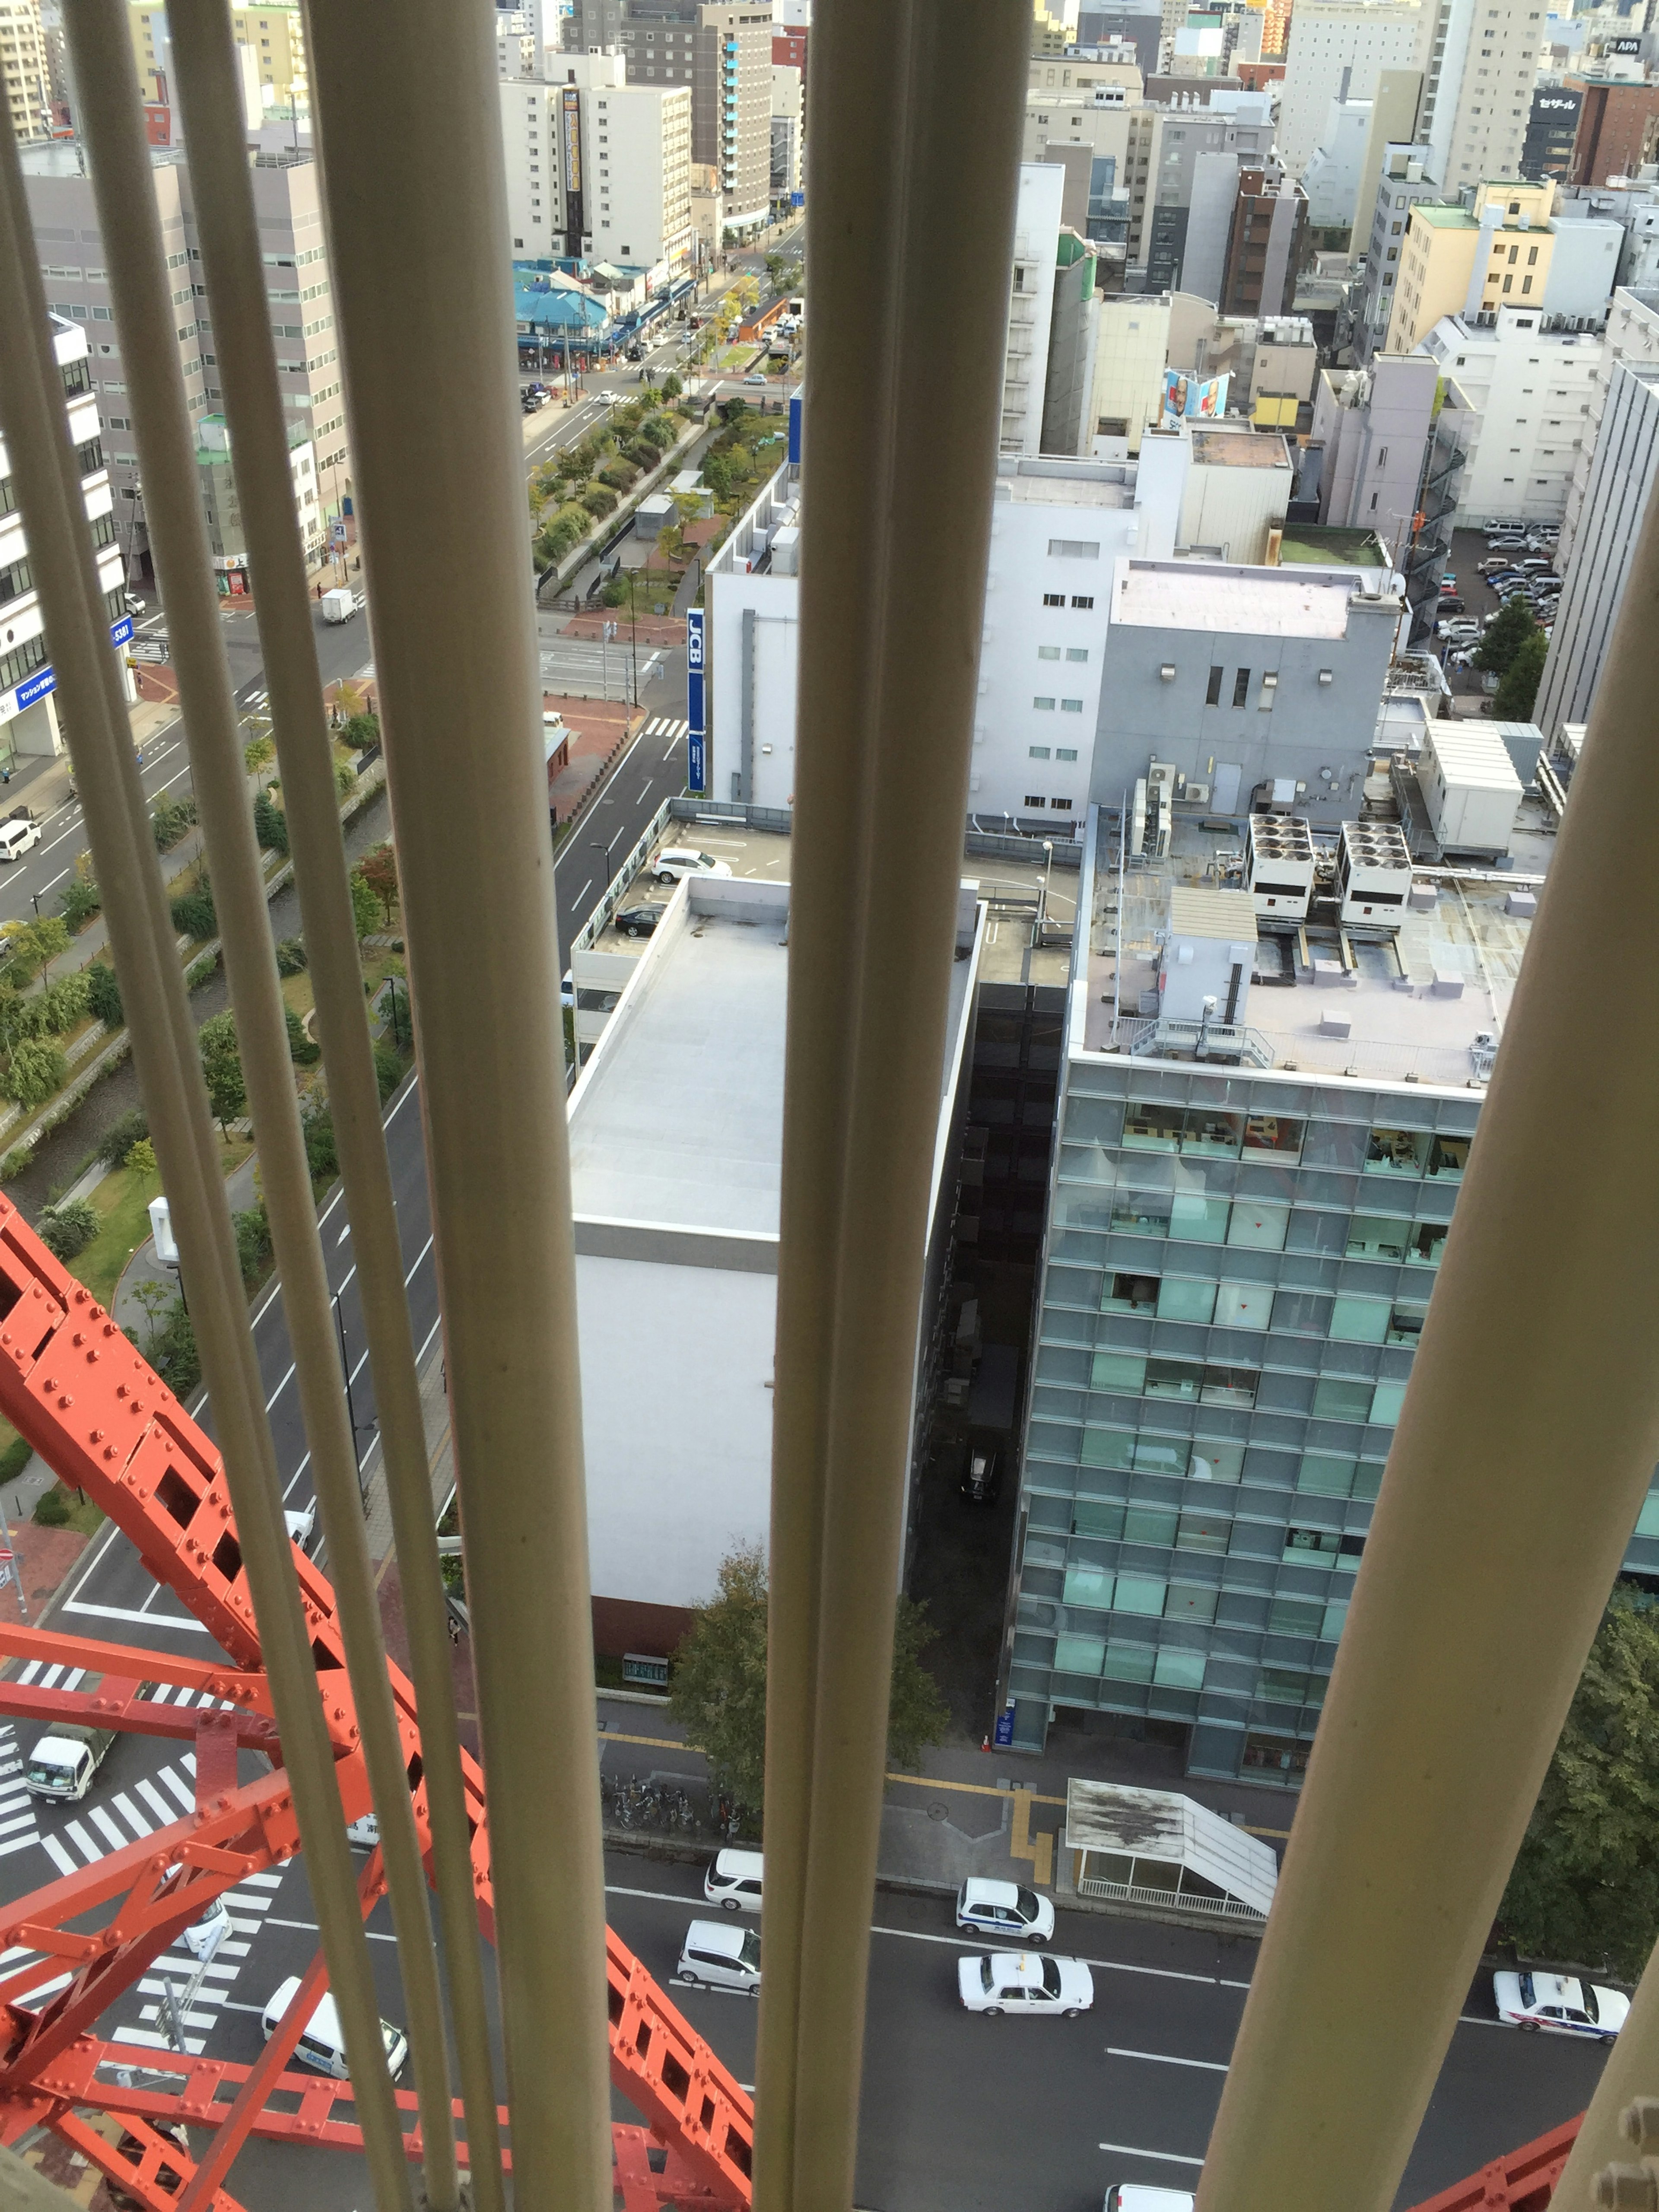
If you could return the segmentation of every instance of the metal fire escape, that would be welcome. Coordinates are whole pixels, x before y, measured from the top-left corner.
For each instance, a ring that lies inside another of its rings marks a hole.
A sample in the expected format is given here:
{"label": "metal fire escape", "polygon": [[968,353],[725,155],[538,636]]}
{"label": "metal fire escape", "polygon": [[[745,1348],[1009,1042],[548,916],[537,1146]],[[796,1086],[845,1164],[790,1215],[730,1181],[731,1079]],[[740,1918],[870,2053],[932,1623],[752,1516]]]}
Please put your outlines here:
{"label": "metal fire escape", "polygon": [[[252,2068],[98,2039],[95,2022],[221,1892],[296,1854],[300,1838],[219,1452],[108,1316],[0,1196],[0,1409],[67,1484],[87,1491],[228,1656],[219,1665],[19,1626],[0,1628],[0,1656],[85,1669],[102,1677],[91,1692],[0,1682],[0,1713],[40,1720],[75,1720],[194,1742],[196,1808],[173,1824],[0,1910],[0,1951],[27,1946],[43,1960],[0,1978],[0,2142],[45,2125],[150,2212],[237,2212],[221,2182],[247,2136],[359,2148],[350,2083],[283,2070],[326,1980],[319,1952],[260,2058]],[[648,2124],[613,2129],[616,2185],[627,2212],[675,2206],[738,2207],[750,2203],[753,2107],[741,2087],[613,1934],[606,1951],[611,2081]],[[347,1820],[370,1810],[370,1790],[349,1692],[333,1590],[302,1553],[295,1559]],[[495,1927],[483,1771],[463,1754],[479,1926],[489,1941]],[[413,1686],[389,1667],[417,1830],[429,1865],[429,1837]],[[189,1712],[143,1694],[156,1682],[194,1690],[222,1702]],[[215,2130],[199,2166],[159,2129]],[[358,1886],[365,1915],[385,1887],[378,1848]],[[237,1751],[264,1752],[271,1772],[239,1785]],[[91,2124],[88,2112],[119,2117],[119,2143]],[[68,1969],[69,1983],[43,2002],[28,2000]],[[422,2155],[418,2125],[404,2133],[410,2160]],[[399,2111],[414,2114],[415,2094],[399,2093]]]}

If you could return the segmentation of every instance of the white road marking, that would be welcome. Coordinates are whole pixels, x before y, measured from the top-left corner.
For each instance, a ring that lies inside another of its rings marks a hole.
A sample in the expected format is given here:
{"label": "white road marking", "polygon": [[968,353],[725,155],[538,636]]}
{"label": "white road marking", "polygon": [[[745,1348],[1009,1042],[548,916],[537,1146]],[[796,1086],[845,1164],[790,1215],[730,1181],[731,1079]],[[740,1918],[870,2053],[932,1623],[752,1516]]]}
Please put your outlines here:
{"label": "white road marking", "polygon": [[[263,1924],[267,1927],[278,1927],[313,1933],[319,1932],[316,1923],[283,1918],[270,1915]],[[397,1940],[394,1933],[367,1929],[365,1933],[368,1940],[377,1940],[394,1943]]]}
{"label": "white road marking", "polygon": [[1106,2046],[1107,2055],[1153,2063],[1169,2063],[1225,2074],[1231,2069],[1227,2064],[1216,2062],[1208,2062],[1168,2054],[1154,2053],[1124,2048]]}
{"label": "white road marking", "polygon": [[42,1845],[62,1876],[67,1876],[78,1873],[80,1867],[53,1835],[41,1837]]}
{"label": "white road marking", "polygon": [[1161,2152],[1109,2142],[1101,2142],[1098,2146],[1100,2150],[1122,2155],[1141,2158],[1159,2162],[1180,2164],[1200,2169],[1205,2162],[1201,2157]]}

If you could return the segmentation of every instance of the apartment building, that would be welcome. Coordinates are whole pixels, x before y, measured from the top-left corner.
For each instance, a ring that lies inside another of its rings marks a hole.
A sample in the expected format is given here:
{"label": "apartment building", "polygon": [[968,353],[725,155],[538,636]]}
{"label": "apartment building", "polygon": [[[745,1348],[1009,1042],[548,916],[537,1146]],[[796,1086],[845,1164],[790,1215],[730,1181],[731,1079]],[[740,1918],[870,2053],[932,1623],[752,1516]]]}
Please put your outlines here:
{"label": "apartment building", "polygon": [[1028,94],[1023,161],[1060,167],[1066,179],[1061,219],[1122,264],[1141,258],[1149,169],[1159,111],[1140,100],[1137,89],[1114,84],[1089,93]]}
{"label": "apartment building", "polygon": [[1566,77],[1562,92],[1577,95],[1580,106],[1568,174],[1569,182],[1580,188],[1603,185],[1616,178],[1633,176],[1649,155],[1644,151],[1650,125],[1659,111],[1659,82],[1610,81],[1588,74]]}
{"label": "apartment building", "polygon": [[623,56],[615,50],[589,54],[549,52],[547,63],[558,82],[537,77],[503,79],[498,84],[513,251],[531,258],[553,255],[598,259],[648,271],[652,282],[663,281],[681,270],[694,256],[695,235],[690,202],[692,103],[690,88],[629,83]]}
{"label": "apartment building", "polygon": [[1224,314],[1257,318],[1287,314],[1293,306],[1309,214],[1308,197],[1303,187],[1276,162],[1260,167],[1240,166],[1218,304]]}
{"label": "apartment building", "polygon": [[1372,119],[1372,103],[1369,100],[1333,100],[1316,148],[1304,169],[1302,181],[1309,199],[1309,221],[1315,228],[1351,230],[1355,222]]}
{"label": "apartment building", "polygon": [[773,63],[770,131],[770,181],[773,200],[786,203],[802,190],[804,141],[804,83],[800,70]]}
{"label": "apartment building", "polygon": [[[1015,1747],[1038,1751],[1056,1714],[1121,1715],[1128,1730],[1176,1747],[1189,1771],[1297,1787],[1314,1734],[1528,928],[1531,890],[1485,877],[1414,872],[1394,823],[1358,823],[1325,833],[1298,817],[1251,817],[1245,841],[1205,833],[1196,807],[1176,806],[1167,854],[1121,867],[1119,821],[1093,811],[1085,840],[1066,1027],[1004,1676]],[[1631,1571],[1659,1570],[1659,1498],[1649,1498],[1626,1558]]]}
{"label": "apartment building", "polygon": [[726,228],[739,234],[758,228],[769,218],[771,184],[772,15],[757,3],[730,4],[728,0],[579,0],[574,12],[564,19],[564,43],[568,54],[615,48],[623,56],[629,85],[690,87],[692,94],[692,161],[716,167],[720,174]]}
{"label": "apartment building", "polygon": [[1138,455],[1146,430],[1162,417],[1165,365],[1176,366],[1171,352],[1171,302],[1170,295],[1124,295],[1100,299],[1096,343],[1094,386],[1091,404],[1091,450],[1102,458],[1115,458],[1112,441],[1120,441],[1125,457]]}
{"label": "apartment building", "polygon": [[538,42],[538,33],[534,14],[520,9],[496,9],[495,24],[498,76],[503,78],[530,77],[543,74],[543,58]]}
{"label": "apartment building", "polygon": [[[9,458],[0,443],[0,769],[10,770],[21,756],[58,754],[64,750],[53,696],[57,684]],[[118,515],[102,444],[97,390],[91,374],[86,332],[56,314],[51,319],[54,356],[59,368],[99,576],[114,644],[121,644],[131,633],[123,581],[125,550],[120,537],[125,518]],[[128,697],[133,696],[131,675],[123,665],[122,678]]]}
{"label": "apartment building", "polygon": [[1552,329],[1541,311],[1504,307],[1490,323],[1460,316],[1446,317],[1424,338],[1419,349],[1443,375],[1455,379],[1472,412],[1468,452],[1459,495],[1458,526],[1471,526],[1489,515],[1527,521],[1559,521],[1564,513],[1574,462],[1587,432],[1592,385],[1601,359],[1599,333]]}
{"label": "apartment building", "polygon": [[1370,100],[1382,70],[1411,66],[1419,49],[1422,11],[1413,0],[1298,0],[1290,22],[1279,120],[1278,152],[1292,176],[1301,176],[1321,140],[1332,100]]}
{"label": "apartment building", "polygon": [[1542,301],[1555,241],[1551,214],[1555,187],[1548,179],[1536,183],[1514,179],[1481,182],[1458,203],[1422,202],[1407,210],[1385,344],[1390,352],[1410,352],[1443,315],[1496,313],[1500,306]]}
{"label": "apartment building", "polygon": [[1006,457],[1035,457],[1041,450],[1053,313],[1056,263],[1065,181],[1063,171],[1050,163],[1024,163],[1020,168],[1005,360],[999,451]]}
{"label": "apartment building", "polygon": [[39,0],[0,0],[0,77],[3,82],[7,117],[14,136],[21,143],[46,137],[52,127],[52,74]]}
{"label": "apartment building", "polygon": [[[276,0],[264,6],[231,5],[229,12],[235,44],[247,50],[258,96],[264,109],[294,114],[309,113],[310,94],[302,11],[296,0]],[[166,9],[149,0],[130,0],[129,25],[143,94],[145,100],[171,106],[172,66]]]}
{"label": "apartment building", "polygon": [[[1261,167],[1273,158],[1274,133],[1269,94],[1212,91],[1207,104],[1163,106],[1156,110],[1148,159],[1146,210],[1134,262],[1146,270],[1141,288],[1149,292],[1186,290],[1218,302],[1241,168]],[[1189,243],[1195,266],[1188,267]]]}
{"label": "apartment building", "polygon": [[1586,723],[1619,612],[1636,542],[1659,478],[1659,293],[1620,290],[1609,314],[1586,433],[1562,531],[1556,562],[1565,580],[1533,717],[1550,749],[1559,744],[1565,725]]}
{"label": "apartment building", "polygon": [[1431,147],[1430,167],[1449,194],[1483,179],[1518,176],[1547,13],[1542,0],[1425,0],[1423,42],[1418,57],[1425,80],[1416,135]]}
{"label": "apartment building", "polygon": [[[241,598],[249,592],[248,556],[238,489],[232,464],[229,428],[222,414],[209,413],[196,426],[198,483],[207,526],[210,560],[221,598]],[[290,472],[295,514],[308,562],[318,560],[325,549],[326,529],[317,490],[314,452],[309,439],[289,426]]]}
{"label": "apartment building", "polygon": [[[315,163],[303,152],[258,155],[251,168],[272,326],[289,431],[313,446],[319,501],[326,523],[343,523],[351,488],[351,464]],[[77,145],[65,142],[23,151],[24,186],[52,311],[86,328],[89,371],[99,398],[111,475],[119,499],[136,483],[137,467],[119,331],[114,324],[96,204]],[[195,420],[217,409],[222,396],[200,268],[190,173],[182,149],[151,149],[151,168],[177,313],[177,337],[187,407]],[[141,504],[134,554],[145,550]]]}

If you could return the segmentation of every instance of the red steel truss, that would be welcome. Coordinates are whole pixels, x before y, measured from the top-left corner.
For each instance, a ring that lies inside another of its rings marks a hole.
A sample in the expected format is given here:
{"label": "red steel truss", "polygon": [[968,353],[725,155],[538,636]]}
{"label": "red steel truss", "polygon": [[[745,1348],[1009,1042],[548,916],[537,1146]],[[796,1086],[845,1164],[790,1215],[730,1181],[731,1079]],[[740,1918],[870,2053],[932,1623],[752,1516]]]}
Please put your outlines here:
{"label": "red steel truss", "polygon": [[1460,2183],[1413,2208],[1411,2212],[1545,2212],[1572,2148],[1583,2118],[1582,2114],[1492,2163]]}
{"label": "red steel truss", "polygon": [[[0,1627],[0,1654],[77,1667],[100,1677],[94,1688],[72,1692],[0,1681],[0,1713],[40,1719],[79,1719],[196,1743],[197,1806],[179,1820],[0,1911],[0,1945],[32,1948],[49,1962],[0,1977],[0,2141],[46,2124],[152,2212],[238,2212],[216,2181],[247,2134],[356,2148],[349,2085],[277,2070],[324,1983],[319,1958],[260,2063],[252,2069],[94,2039],[95,2021],[220,1892],[296,1854],[300,1840],[218,1449],[110,1319],[0,1194],[0,1409],[67,1485],[86,1490],[229,1657],[216,1665],[24,1627]],[[617,2184],[629,2212],[659,2205],[748,2206],[753,2109],[746,2094],[623,1943],[608,1935],[607,1960],[611,2080],[648,2124],[613,2130]],[[295,1554],[347,1820],[371,1808],[333,1590],[309,1559]],[[493,1896],[482,1769],[462,1753],[480,1928],[493,1941]],[[420,1840],[429,1858],[429,1832],[413,1686],[388,1663]],[[188,2157],[158,2127],[217,2130],[200,2179]],[[191,1688],[223,1701],[219,1711],[160,1705],[144,1693],[157,1682]],[[274,1767],[256,1783],[237,1784],[236,1749],[264,1750]],[[125,2087],[117,2074],[137,2069],[183,2085],[163,2092]],[[70,1981],[43,2005],[24,2000],[68,1967]],[[379,1852],[365,1877],[364,1910],[379,1893]],[[120,2120],[108,2136],[83,2118],[89,2111]],[[417,2126],[404,2135],[411,2160],[422,2152]],[[74,1924],[106,1913],[95,1933]]]}

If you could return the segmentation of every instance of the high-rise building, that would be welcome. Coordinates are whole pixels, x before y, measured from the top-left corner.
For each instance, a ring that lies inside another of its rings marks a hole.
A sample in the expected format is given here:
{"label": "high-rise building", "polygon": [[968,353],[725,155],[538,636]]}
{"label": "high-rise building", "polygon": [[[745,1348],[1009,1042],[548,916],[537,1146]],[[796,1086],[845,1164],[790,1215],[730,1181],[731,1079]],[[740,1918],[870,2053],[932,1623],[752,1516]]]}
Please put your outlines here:
{"label": "high-rise building", "polygon": [[691,93],[689,87],[629,83],[622,56],[614,50],[588,54],[550,52],[545,64],[559,82],[538,77],[502,79],[498,86],[507,170],[509,231],[515,256],[592,258],[672,276],[692,257],[694,235],[690,205]]}
{"label": "high-rise building", "polygon": [[1291,179],[1276,162],[1261,167],[1241,166],[1218,304],[1224,314],[1259,317],[1288,313],[1292,307],[1308,216],[1308,198],[1300,183]]}
{"label": "high-rise building", "polygon": [[574,53],[614,46],[623,57],[629,84],[689,86],[692,92],[693,161],[719,169],[726,228],[740,234],[765,225],[770,210],[772,18],[769,9],[752,0],[580,0],[565,23],[565,48]]}
{"label": "high-rise building", "polygon": [[[265,108],[293,113],[309,112],[310,96],[302,13],[295,0],[269,0],[265,5],[232,5],[229,11],[235,43],[247,49],[258,94]],[[172,103],[170,44],[165,9],[150,0],[130,0],[130,28],[144,98],[168,106]]]}
{"label": "high-rise building", "polygon": [[1468,453],[1459,497],[1459,527],[1474,526],[1485,516],[1525,521],[1559,521],[1565,510],[1573,461],[1586,428],[1590,396],[1601,373],[1601,349],[1596,334],[1549,327],[1544,309],[1504,306],[1492,319],[1446,316],[1424,337],[1419,349],[1443,377],[1455,380],[1471,409]]}
{"label": "high-rise building", "polygon": [[774,64],[772,70],[772,100],[770,126],[771,157],[770,184],[774,201],[785,201],[802,190],[804,120],[804,92],[802,73],[798,68]]}
{"label": "high-rise building", "polygon": [[1613,178],[1634,175],[1644,159],[1644,134],[1659,109],[1659,82],[1609,82],[1583,75],[1565,78],[1562,93],[1578,94],[1581,100],[1568,177],[1574,185],[1592,187],[1605,185]]}
{"label": "high-rise building", "polygon": [[[1240,167],[1258,167],[1271,159],[1275,136],[1268,94],[1217,91],[1203,106],[1158,106],[1154,110],[1146,178],[1141,179],[1138,155],[1133,191],[1145,198],[1144,208],[1132,202],[1132,240],[1135,217],[1140,218],[1139,246],[1131,259],[1146,269],[1144,289],[1149,292],[1188,289],[1218,303]],[[1194,270],[1188,270],[1189,244],[1196,248]]]}
{"label": "high-rise building", "polygon": [[7,116],[14,135],[21,143],[46,137],[53,125],[51,71],[39,0],[0,0],[0,72],[3,78]]}
{"label": "high-rise building", "polygon": [[1559,82],[1540,84],[1534,91],[1520,162],[1520,173],[1531,179],[1548,176],[1563,184],[1570,179],[1579,116],[1583,102],[1583,91]]}
{"label": "high-rise building", "polygon": [[1500,306],[1542,301],[1554,246],[1553,182],[1498,179],[1478,183],[1465,202],[1422,202],[1407,210],[1387,337],[1389,352],[1410,352],[1444,314],[1495,315]]}
{"label": "high-rise building", "polygon": [[1484,178],[1519,176],[1546,14],[1543,0],[1534,8],[1523,0],[1425,0],[1419,62],[1425,79],[1416,136],[1431,148],[1430,167],[1447,193],[1454,194]]}
{"label": "high-rise building", "polygon": [[[17,503],[9,459],[0,445],[0,769],[11,770],[19,756],[57,754],[64,750],[53,698],[55,679],[35,579]],[[86,514],[91,528],[100,586],[115,642],[131,635],[123,582],[125,546],[100,436],[97,391],[89,373],[86,332],[56,314],[51,322],[53,351],[62,380]],[[123,679],[131,696],[131,678],[123,669]]]}
{"label": "high-rise building", "polygon": [[1333,100],[1370,100],[1381,70],[1412,65],[1421,37],[1421,10],[1413,0],[1301,0],[1291,24],[1278,127],[1278,153],[1288,172],[1298,178],[1319,143]]}
{"label": "high-rise building", "polygon": [[1020,168],[1008,321],[1006,337],[1000,452],[1006,458],[1036,458],[1041,452],[1058,242],[1065,173],[1050,164],[1025,163]]}
{"label": "high-rise building", "polygon": [[[315,163],[304,151],[257,155],[252,171],[273,334],[289,433],[312,443],[320,512],[326,522],[343,521],[351,488],[351,467]],[[68,141],[24,151],[25,188],[52,311],[86,328],[89,371],[100,403],[110,472],[119,499],[137,480],[119,331],[114,322],[96,204],[77,146]],[[152,173],[177,313],[177,338],[187,406],[193,422],[218,409],[222,400],[199,265],[191,179],[182,149],[152,149]],[[141,503],[137,503],[135,554],[144,550]]]}

